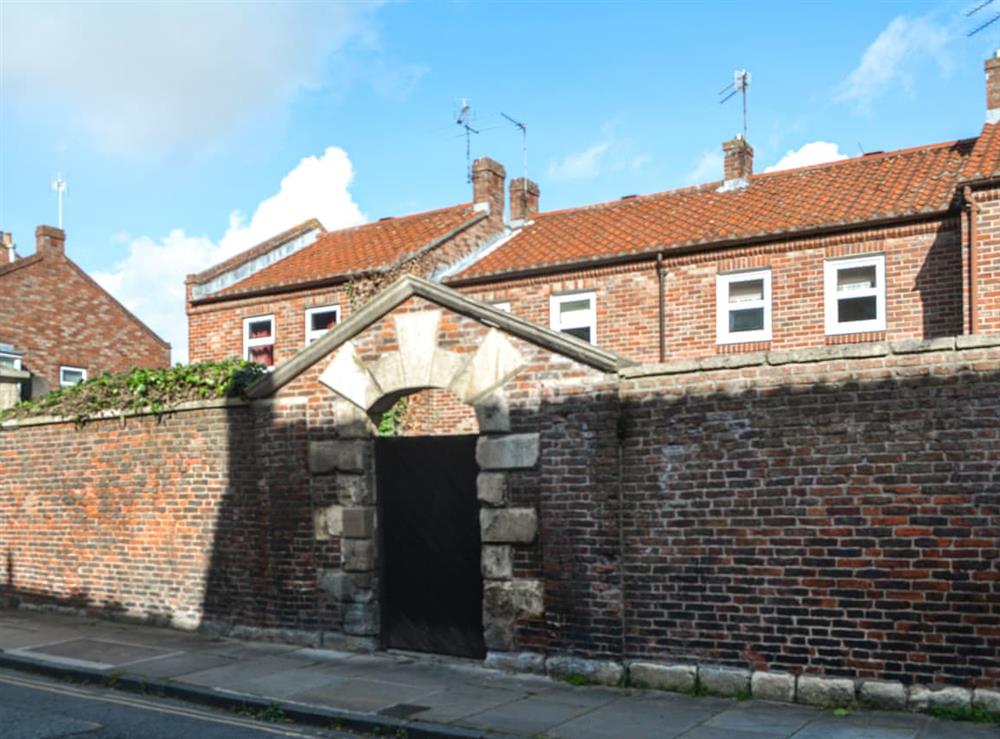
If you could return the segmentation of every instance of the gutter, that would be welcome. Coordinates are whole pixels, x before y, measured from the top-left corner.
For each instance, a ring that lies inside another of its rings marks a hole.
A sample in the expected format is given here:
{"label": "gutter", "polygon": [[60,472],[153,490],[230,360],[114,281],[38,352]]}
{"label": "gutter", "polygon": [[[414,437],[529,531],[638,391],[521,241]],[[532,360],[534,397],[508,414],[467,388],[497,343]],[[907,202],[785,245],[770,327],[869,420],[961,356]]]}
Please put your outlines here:
{"label": "gutter", "polygon": [[665,332],[665,289],[664,284],[665,280],[663,260],[663,254],[662,252],[657,255],[656,267],[658,282],[658,305],[659,327],[659,362],[664,364],[666,355]]}
{"label": "gutter", "polygon": [[478,212],[474,217],[415,250],[389,264],[375,269],[351,272],[307,281],[270,286],[222,295],[209,295],[190,302],[191,307],[257,297],[275,295],[304,290],[336,286],[358,278],[388,273],[409,261],[413,260],[438,247],[474,225],[487,218],[489,214],[485,212]]}
{"label": "gutter", "polygon": [[924,212],[902,216],[895,216],[854,223],[819,227],[797,231],[767,233],[756,236],[712,242],[695,243],[672,249],[669,244],[653,244],[646,250],[580,261],[569,261],[537,267],[531,267],[470,277],[447,280],[445,284],[457,288],[524,278],[552,275],[574,270],[594,269],[650,260],[661,254],[668,258],[720,251],[727,248],[780,242],[829,235],[836,235],[875,228],[923,222],[960,214],[960,208],[950,207],[944,210]]}

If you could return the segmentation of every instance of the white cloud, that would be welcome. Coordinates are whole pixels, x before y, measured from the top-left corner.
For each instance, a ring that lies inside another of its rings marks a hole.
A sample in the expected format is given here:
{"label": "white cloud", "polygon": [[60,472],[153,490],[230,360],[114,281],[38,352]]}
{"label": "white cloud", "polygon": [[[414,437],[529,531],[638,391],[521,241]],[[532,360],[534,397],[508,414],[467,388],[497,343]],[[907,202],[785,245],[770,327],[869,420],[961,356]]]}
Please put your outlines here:
{"label": "white cloud", "polygon": [[168,2],[122,3],[0,3],[0,45],[3,49],[5,97],[28,115],[53,104],[67,111],[72,122],[83,127],[103,150],[134,155],[155,156],[184,145],[203,144],[255,118],[279,115],[298,92],[320,85],[326,61],[346,47],[377,48],[372,18],[376,3],[184,3]]}
{"label": "white cloud", "polygon": [[788,150],[777,163],[766,168],[764,172],[770,172],[801,167],[846,159],[848,155],[840,152],[837,144],[823,141],[813,141],[805,144],[797,150]]}
{"label": "white cloud", "polygon": [[610,142],[605,141],[589,147],[583,151],[569,155],[559,161],[550,162],[547,170],[549,178],[558,181],[562,181],[592,179],[598,175],[600,171],[601,160],[611,147]]}
{"label": "white cloud", "polygon": [[547,174],[550,179],[557,181],[576,181],[592,179],[604,173],[626,170],[637,171],[652,161],[652,157],[648,154],[638,150],[633,140],[616,136],[614,122],[603,125],[601,140],[582,151],[568,155],[560,160],[550,161],[547,168]]}
{"label": "white cloud", "polygon": [[941,74],[948,75],[953,66],[948,47],[955,37],[952,30],[928,17],[910,18],[898,15],[890,23],[866,49],[858,65],[842,82],[835,98],[838,102],[854,102],[861,111],[869,110],[873,101],[895,85],[911,92],[915,76],[929,66],[936,66]]}
{"label": "white cloud", "polygon": [[724,158],[720,151],[713,149],[704,152],[694,167],[687,175],[686,179],[689,184],[701,184],[717,180],[722,179],[724,167]]}
{"label": "white cloud", "polygon": [[354,170],[347,155],[341,148],[328,147],[321,157],[306,157],[282,179],[278,193],[260,202],[249,221],[238,211],[230,215],[228,228],[220,240],[188,234],[183,228],[176,228],[160,239],[144,236],[132,239],[127,254],[111,271],[94,273],[94,278],[157,333],[172,344],[174,361],[187,362],[187,321],[184,308],[185,294],[184,280],[188,274],[198,272],[307,219],[317,217],[329,230],[363,223],[365,219],[349,192]]}

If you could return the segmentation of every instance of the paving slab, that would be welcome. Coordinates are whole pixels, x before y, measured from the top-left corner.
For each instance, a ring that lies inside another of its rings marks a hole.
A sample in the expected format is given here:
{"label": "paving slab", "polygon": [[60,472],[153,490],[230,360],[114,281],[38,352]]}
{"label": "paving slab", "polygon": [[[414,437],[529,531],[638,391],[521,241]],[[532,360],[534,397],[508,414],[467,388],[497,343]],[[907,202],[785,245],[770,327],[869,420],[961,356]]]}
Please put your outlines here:
{"label": "paving slab", "polygon": [[422,698],[420,703],[426,706],[424,710],[412,715],[421,720],[444,723],[448,723],[520,700],[526,695],[522,691],[469,685],[463,685],[449,688]]}
{"label": "paving slab", "polygon": [[638,702],[623,698],[590,711],[574,719],[545,731],[546,736],[574,739],[606,739],[610,737],[628,737],[632,739],[666,739],[679,736],[713,716],[712,708],[700,706],[696,703],[684,705],[670,701],[658,702],[650,701]]}
{"label": "paving slab", "polygon": [[424,705],[421,700],[442,691],[440,687],[432,689],[357,678],[339,684],[316,688],[297,694],[294,700],[309,703],[315,703],[352,711],[375,713],[400,703]]}
{"label": "paving slab", "polygon": [[556,727],[593,710],[594,706],[574,705],[564,702],[547,700],[541,696],[532,696],[520,700],[498,706],[463,718],[455,722],[458,725],[531,737],[537,734],[544,734]]}
{"label": "paving slab", "polygon": [[185,652],[153,660],[150,660],[129,666],[129,672],[138,675],[150,678],[178,678],[185,675],[201,672],[214,668],[232,665],[237,661],[233,658],[221,655]]}
{"label": "paving slab", "polygon": [[70,659],[79,662],[87,662],[118,667],[151,659],[169,656],[177,654],[176,650],[171,650],[101,639],[84,638],[23,649],[21,653]]}
{"label": "paving slab", "polygon": [[290,670],[276,672],[240,683],[244,691],[269,698],[287,698],[294,699],[301,694],[317,688],[343,686],[350,678],[337,676],[328,672],[318,671],[306,668],[299,668]]}
{"label": "paving slab", "polygon": [[254,660],[234,660],[229,664],[183,675],[176,679],[181,682],[208,687],[224,687],[232,690],[243,691],[246,684],[256,679],[280,672],[308,666],[300,661],[279,656],[265,657]]}
{"label": "paving slab", "polygon": [[799,706],[789,706],[761,701],[745,701],[723,711],[705,721],[705,727],[714,729],[771,732],[771,734],[792,735],[808,723],[824,716],[823,711]]}

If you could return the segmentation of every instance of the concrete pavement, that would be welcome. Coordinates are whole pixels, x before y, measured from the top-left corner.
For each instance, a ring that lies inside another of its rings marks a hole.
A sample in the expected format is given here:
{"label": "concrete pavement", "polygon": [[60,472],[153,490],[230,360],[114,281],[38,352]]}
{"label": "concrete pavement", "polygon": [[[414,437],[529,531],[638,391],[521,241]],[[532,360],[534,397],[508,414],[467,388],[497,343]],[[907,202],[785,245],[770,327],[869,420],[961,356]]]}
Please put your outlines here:
{"label": "concrete pavement", "polygon": [[801,705],[690,696],[655,691],[567,685],[541,676],[513,675],[483,668],[479,663],[393,653],[360,654],[218,638],[166,629],[39,612],[0,610],[0,667],[39,672],[218,706],[247,706],[252,712],[274,706],[298,722],[357,731],[416,737],[477,737],[482,736],[596,738],[776,739],[786,737],[798,739],[942,739],[949,737],[1000,739],[1000,727],[945,721],[919,714],[852,711],[845,716]]}

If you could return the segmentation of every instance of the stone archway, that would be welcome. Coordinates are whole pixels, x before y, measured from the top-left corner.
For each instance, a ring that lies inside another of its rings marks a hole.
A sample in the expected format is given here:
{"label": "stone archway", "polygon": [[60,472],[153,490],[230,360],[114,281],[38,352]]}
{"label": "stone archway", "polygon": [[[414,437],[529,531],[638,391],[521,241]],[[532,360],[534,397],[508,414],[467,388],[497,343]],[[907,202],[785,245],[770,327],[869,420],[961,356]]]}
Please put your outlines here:
{"label": "stone archway", "polygon": [[541,580],[516,578],[513,569],[515,547],[533,545],[538,533],[537,509],[510,505],[508,472],[535,467],[539,459],[538,433],[511,433],[509,412],[503,387],[528,365],[519,350],[495,327],[485,333],[474,352],[453,352],[438,345],[441,310],[427,310],[393,315],[397,351],[387,352],[371,363],[363,363],[352,340],[342,342],[318,379],[343,399],[336,403],[337,440],[310,442],[309,469],[315,475],[335,474],[339,503],[315,512],[316,537],[341,539],[341,568],[320,573],[320,587],[340,605],[345,635],[376,641],[380,633],[377,573],[379,559],[376,512],[372,421],[401,397],[428,388],[446,388],[474,407],[480,425],[476,448],[477,494],[480,504],[481,567],[484,580],[483,615],[485,645],[489,651],[508,651],[514,648],[514,626],[519,618],[543,615],[543,590]]}

